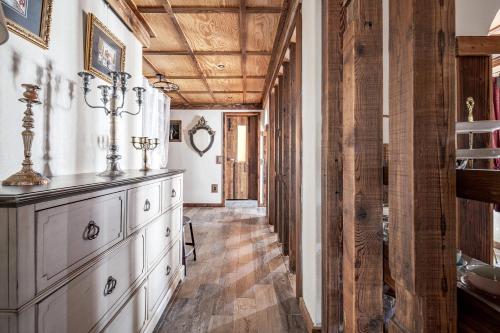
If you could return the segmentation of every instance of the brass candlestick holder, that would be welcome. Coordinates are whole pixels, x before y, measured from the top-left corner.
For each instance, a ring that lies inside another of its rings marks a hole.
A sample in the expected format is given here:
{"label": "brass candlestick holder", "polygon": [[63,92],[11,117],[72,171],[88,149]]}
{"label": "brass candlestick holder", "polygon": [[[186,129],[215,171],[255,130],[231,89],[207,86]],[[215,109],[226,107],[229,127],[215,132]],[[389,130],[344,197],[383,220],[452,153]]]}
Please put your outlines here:
{"label": "brass candlestick holder", "polygon": [[10,186],[22,186],[43,185],[47,184],[51,181],[39,173],[33,170],[33,163],[31,159],[31,151],[34,135],[32,128],[34,128],[34,122],[32,109],[33,105],[38,105],[42,103],[38,99],[38,92],[41,88],[37,86],[29,84],[21,84],[25,91],[22,98],[18,100],[26,104],[26,108],[23,119],[23,126],[25,129],[22,133],[24,148],[24,158],[21,171],[14,174],[2,182],[3,185]]}
{"label": "brass candlestick holder", "polygon": [[134,148],[138,150],[142,150],[143,154],[143,167],[139,170],[142,171],[147,171],[151,170],[148,166],[147,152],[156,149],[159,145],[159,139],[157,138],[139,137],[132,137],[132,141],[131,142]]}

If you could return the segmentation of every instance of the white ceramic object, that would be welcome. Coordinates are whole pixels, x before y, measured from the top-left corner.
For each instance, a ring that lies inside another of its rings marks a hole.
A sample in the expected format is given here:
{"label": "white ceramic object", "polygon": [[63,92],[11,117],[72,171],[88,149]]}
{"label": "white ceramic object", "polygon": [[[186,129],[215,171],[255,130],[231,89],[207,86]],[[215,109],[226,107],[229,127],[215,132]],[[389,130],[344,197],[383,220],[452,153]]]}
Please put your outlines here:
{"label": "white ceramic object", "polygon": [[500,268],[487,265],[472,265],[467,267],[467,271],[466,275],[467,279],[472,285],[478,289],[486,292],[492,295],[500,296]]}

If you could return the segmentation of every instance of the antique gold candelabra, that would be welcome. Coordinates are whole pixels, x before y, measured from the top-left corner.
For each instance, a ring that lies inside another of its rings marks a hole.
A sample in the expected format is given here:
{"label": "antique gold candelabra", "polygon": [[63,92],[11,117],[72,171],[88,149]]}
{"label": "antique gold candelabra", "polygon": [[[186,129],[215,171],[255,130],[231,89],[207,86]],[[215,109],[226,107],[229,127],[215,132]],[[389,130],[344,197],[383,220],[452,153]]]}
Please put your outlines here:
{"label": "antique gold candelabra", "polygon": [[[131,115],[138,115],[142,109],[143,99],[145,89],[141,87],[136,87],[132,89],[137,95],[138,112],[133,113],[123,110],[124,106],[125,95],[127,91],[127,82],[132,76],[125,72],[113,72],[109,73],[112,81],[112,86],[100,85],[97,87],[101,92],[101,98],[102,106],[92,106],[87,100],[87,96],[90,91],[90,81],[94,79],[94,75],[88,72],[81,72],[77,74],[83,79],[83,90],[85,103],[91,108],[104,110],[105,115],[109,116],[109,143],[107,157],[107,167],[105,171],[99,174],[100,176],[109,177],[119,176],[124,174],[119,165],[119,161],[122,156],[118,154],[119,146],[118,147],[117,133],[118,129],[117,124],[117,118],[125,113]],[[118,91],[121,91],[121,103],[119,103],[119,95]]]}
{"label": "antique gold candelabra", "polygon": [[33,129],[34,127],[34,122],[32,109],[33,105],[38,105],[42,103],[38,99],[38,93],[40,87],[30,84],[21,84],[25,91],[22,98],[18,100],[26,104],[26,108],[23,119],[23,126],[25,129],[22,133],[24,148],[24,159],[22,163],[22,169],[2,182],[3,185],[10,186],[20,186],[43,185],[47,184],[51,181],[39,173],[33,170],[33,163],[31,159],[31,152],[34,135]]}
{"label": "antique gold candelabra", "polygon": [[132,141],[131,142],[134,148],[138,150],[142,150],[143,154],[143,167],[139,170],[142,171],[147,171],[151,170],[148,166],[148,160],[147,155],[148,151],[151,151],[157,148],[159,144],[159,139],[157,138],[139,137],[132,137]]}

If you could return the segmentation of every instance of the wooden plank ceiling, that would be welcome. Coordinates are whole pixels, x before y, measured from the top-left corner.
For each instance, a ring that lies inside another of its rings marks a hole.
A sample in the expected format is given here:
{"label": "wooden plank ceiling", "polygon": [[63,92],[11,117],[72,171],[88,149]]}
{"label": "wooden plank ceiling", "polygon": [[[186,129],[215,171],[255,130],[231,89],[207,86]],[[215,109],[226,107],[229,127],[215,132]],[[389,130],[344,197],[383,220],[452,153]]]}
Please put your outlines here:
{"label": "wooden plank ceiling", "polygon": [[160,73],[166,75],[167,79],[179,85],[181,91],[167,94],[172,98],[172,108],[229,108],[234,107],[254,109],[262,106],[264,85],[283,7],[283,0],[131,0],[140,14],[151,37],[150,47],[143,49],[143,73],[152,82],[156,81],[155,74]]}

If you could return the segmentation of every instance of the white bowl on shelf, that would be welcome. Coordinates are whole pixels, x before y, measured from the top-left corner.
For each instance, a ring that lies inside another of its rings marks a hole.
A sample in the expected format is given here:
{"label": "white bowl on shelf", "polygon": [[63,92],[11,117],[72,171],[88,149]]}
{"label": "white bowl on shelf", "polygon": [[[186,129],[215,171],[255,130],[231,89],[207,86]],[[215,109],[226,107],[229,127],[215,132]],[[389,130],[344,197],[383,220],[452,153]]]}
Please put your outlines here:
{"label": "white bowl on shelf", "polygon": [[468,265],[467,268],[466,277],[470,284],[474,287],[489,294],[496,296],[500,296],[500,268],[487,265]]}

